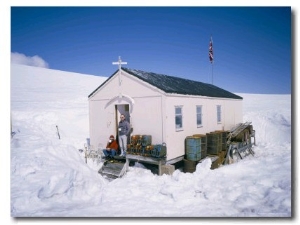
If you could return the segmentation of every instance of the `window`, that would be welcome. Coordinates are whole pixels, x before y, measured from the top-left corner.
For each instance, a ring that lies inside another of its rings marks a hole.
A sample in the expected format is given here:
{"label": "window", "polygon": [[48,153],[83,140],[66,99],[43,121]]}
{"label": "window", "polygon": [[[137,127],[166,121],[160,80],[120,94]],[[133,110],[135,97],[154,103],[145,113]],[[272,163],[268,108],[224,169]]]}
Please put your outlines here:
{"label": "window", "polygon": [[196,115],[197,123],[197,127],[201,127],[202,125],[202,106],[196,106]]}
{"label": "window", "polygon": [[175,122],[176,130],[182,130],[183,126],[182,121],[182,106],[176,106],[175,109]]}
{"label": "window", "polygon": [[217,105],[217,122],[220,123],[221,123],[221,105]]}

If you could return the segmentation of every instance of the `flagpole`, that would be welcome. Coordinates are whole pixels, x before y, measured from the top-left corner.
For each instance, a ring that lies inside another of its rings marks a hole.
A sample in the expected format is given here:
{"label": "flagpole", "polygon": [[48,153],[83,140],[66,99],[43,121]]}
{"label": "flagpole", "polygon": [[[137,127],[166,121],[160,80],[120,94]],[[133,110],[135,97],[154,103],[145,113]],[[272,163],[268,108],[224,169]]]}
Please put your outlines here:
{"label": "flagpole", "polygon": [[211,63],[212,73],[212,85],[213,83],[213,62]]}
{"label": "flagpole", "polygon": [[209,66],[208,73],[208,84],[210,82],[211,70],[211,66]]}
{"label": "flagpole", "polygon": [[212,81],[212,85],[213,83],[213,64],[214,60],[213,53],[213,43],[212,36],[210,37],[209,48],[209,60],[211,64],[211,69]]}

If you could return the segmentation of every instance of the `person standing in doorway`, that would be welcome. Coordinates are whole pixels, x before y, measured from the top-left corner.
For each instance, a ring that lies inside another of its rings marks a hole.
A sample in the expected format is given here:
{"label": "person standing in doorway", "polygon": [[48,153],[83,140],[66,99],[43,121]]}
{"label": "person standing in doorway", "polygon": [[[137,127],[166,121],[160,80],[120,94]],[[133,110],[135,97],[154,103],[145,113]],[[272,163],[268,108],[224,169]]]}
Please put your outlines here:
{"label": "person standing in doorway", "polygon": [[121,152],[120,156],[126,156],[127,146],[127,138],[130,133],[130,124],[126,119],[124,114],[121,114],[120,119],[121,119],[118,126],[118,130],[119,144]]}

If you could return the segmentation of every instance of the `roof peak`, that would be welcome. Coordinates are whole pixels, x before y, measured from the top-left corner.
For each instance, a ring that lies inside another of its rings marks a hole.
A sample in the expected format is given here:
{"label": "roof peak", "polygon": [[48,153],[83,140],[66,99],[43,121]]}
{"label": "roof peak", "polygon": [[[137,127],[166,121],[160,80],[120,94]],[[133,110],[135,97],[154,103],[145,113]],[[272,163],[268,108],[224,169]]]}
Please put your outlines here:
{"label": "roof peak", "polygon": [[[175,94],[190,95],[210,97],[220,98],[239,99],[243,99],[243,98],[228,91],[218,87],[212,84],[205,83],[184,78],[178,77],[157,73],[144,71],[145,70],[133,69],[125,67],[121,67],[121,69],[128,74],[133,76],[161,90],[166,93]],[[114,76],[118,74],[119,68],[103,83],[87,97],[90,97],[106,83]]]}
{"label": "roof peak", "polygon": [[184,78],[172,76],[168,75],[145,71],[137,69],[133,69],[122,67],[123,70],[128,73],[162,90],[167,93],[172,93],[190,95],[197,95],[211,97],[230,98],[237,99],[241,99],[243,98],[230,92],[220,88],[212,84],[204,83],[205,82],[196,81]]}

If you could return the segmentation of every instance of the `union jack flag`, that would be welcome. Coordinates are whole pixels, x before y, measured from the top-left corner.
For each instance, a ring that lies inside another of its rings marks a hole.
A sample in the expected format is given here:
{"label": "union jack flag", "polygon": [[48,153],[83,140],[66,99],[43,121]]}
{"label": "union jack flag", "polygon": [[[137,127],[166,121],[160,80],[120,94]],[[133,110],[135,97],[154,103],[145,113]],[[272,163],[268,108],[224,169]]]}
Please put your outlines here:
{"label": "union jack flag", "polygon": [[212,37],[210,38],[209,47],[209,59],[212,64],[213,61],[213,44]]}

